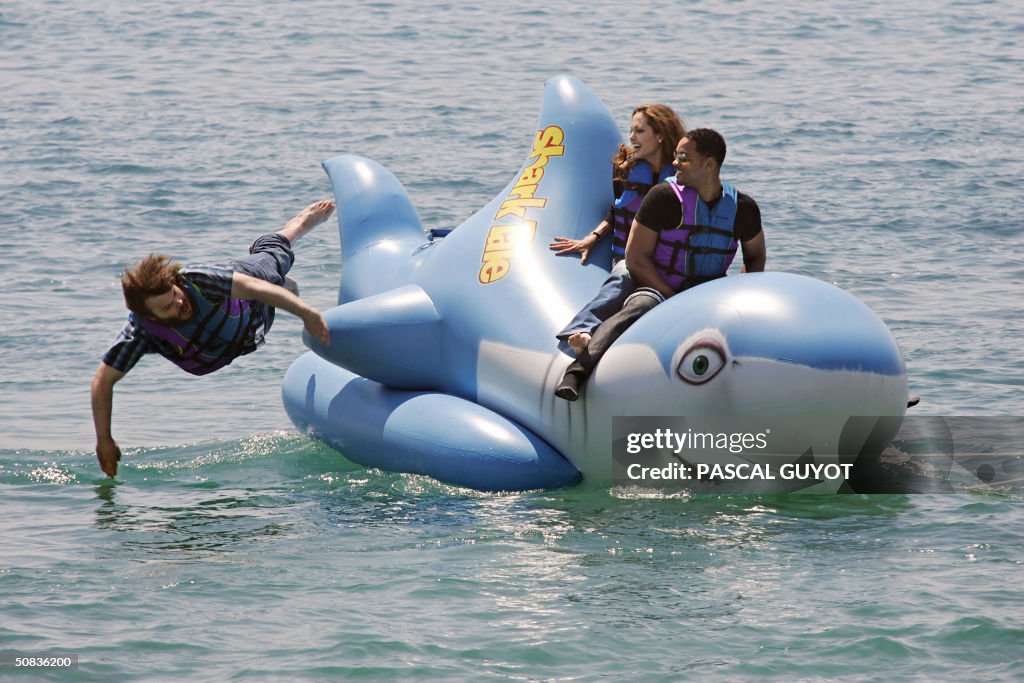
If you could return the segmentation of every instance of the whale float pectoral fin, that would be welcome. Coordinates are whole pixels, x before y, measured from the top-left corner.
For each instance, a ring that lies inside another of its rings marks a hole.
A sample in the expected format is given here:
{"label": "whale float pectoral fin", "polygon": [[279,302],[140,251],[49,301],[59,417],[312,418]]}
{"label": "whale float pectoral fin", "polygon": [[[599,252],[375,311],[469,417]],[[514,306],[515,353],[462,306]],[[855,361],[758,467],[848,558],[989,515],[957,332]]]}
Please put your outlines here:
{"label": "whale float pectoral fin", "polygon": [[327,347],[303,332],[303,340],[316,354],[359,375],[394,388],[411,389],[431,389],[439,386],[441,367],[441,318],[429,295],[418,285],[407,286],[344,304],[324,312],[330,333],[331,343]]}
{"label": "whale float pectoral fin", "polygon": [[447,394],[392,389],[339,368],[309,352],[295,361],[286,375],[283,390],[284,406],[295,424],[333,447],[353,462],[390,471],[426,475],[451,484],[486,491],[513,491],[564,486],[579,482],[580,472],[552,447],[523,426],[479,405]]}

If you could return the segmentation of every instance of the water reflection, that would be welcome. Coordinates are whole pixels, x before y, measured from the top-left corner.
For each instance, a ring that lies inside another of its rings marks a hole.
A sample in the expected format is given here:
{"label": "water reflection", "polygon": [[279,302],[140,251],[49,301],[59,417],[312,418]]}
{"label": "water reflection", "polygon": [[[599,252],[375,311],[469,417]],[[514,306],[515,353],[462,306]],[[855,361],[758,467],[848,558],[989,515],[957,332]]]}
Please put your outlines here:
{"label": "water reflection", "polygon": [[182,561],[200,561],[215,553],[232,552],[247,549],[253,544],[277,538],[295,536],[298,524],[293,509],[305,504],[283,495],[269,495],[265,492],[239,489],[184,489],[178,486],[168,491],[141,490],[114,483],[103,482],[93,487],[99,504],[96,509],[96,525],[103,530],[116,533],[120,550],[152,557]]}

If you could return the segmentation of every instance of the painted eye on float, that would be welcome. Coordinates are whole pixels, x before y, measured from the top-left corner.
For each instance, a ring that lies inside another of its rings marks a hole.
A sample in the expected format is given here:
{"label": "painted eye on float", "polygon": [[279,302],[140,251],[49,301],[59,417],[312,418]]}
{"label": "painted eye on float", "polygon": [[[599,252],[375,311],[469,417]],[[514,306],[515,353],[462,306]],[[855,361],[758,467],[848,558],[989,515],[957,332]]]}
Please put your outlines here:
{"label": "painted eye on float", "polygon": [[680,378],[689,384],[702,384],[708,382],[718,374],[725,365],[725,355],[716,344],[708,342],[699,342],[684,355],[678,366],[677,371]]}

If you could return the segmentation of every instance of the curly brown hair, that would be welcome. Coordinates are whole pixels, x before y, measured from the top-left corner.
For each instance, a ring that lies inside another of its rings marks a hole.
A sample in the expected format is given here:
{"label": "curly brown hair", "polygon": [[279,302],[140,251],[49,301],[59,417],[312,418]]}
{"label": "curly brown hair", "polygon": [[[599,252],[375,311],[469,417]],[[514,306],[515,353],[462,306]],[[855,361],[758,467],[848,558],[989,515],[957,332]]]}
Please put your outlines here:
{"label": "curly brown hair", "polygon": [[152,253],[122,273],[121,282],[126,305],[134,313],[147,317],[153,317],[145,303],[146,299],[166,293],[176,284],[180,284],[179,277],[180,264],[171,262],[170,257]]}
{"label": "curly brown hair", "polygon": [[[644,115],[648,124],[661,139],[660,146],[663,157],[666,161],[671,160],[675,152],[679,140],[686,135],[685,125],[682,120],[670,106],[663,104],[641,104],[634,109],[631,116],[640,113]],[[613,158],[613,180],[628,180],[629,171],[636,162],[632,158],[632,149],[624,144],[620,144],[617,154]]]}

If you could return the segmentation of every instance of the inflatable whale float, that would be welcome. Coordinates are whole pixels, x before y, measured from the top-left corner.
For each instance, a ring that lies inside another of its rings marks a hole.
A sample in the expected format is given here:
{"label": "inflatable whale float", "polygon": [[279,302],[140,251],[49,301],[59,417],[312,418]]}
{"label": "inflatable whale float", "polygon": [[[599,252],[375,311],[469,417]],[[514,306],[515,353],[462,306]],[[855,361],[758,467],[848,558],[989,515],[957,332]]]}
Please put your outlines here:
{"label": "inflatable whale float", "polygon": [[[337,307],[325,312],[332,340],[328,348],[304,334],[303,341],[311,350],[291,364],[283,383],[283,404],[295,425],[358,463],[391,471],[425,474],[449,483],[487,491],[558,487],[582,481],[603,487],[613,483],[613,448],[634,425],[629,416],[707,417],[724,430],[731,416],[755,421],[773,431],[771,451],[815,462],[835,462],[892,437],[907,407],[906,364],[888,328],[864,304],[836,287],[807,277],[780,273],[734,275],[696,287],[654,308],[617,341],[598,366],[577,403],[557,399],[552,392],[571,357],[556,346],[555,334],[598,289],[611,266],[607,246],[582,268],[577,258],[554,255],[547,246],[556,235],[584,236],[601,220],[612,200],[611,159],[622,137],[609,111],[590,88],[569,76],[547,81],[538,126],[525,164],[499,195],[444,238],[426,234],[405,191],[393,174],[372,160],[349,154],[324,161],[337,201],[341,251],[341,277]],[[777,490],[778,482],[742,482],[742,490]],[[674,455],[667,450],[653,458],[669,463]],[[739,458],[727,450],[718,456],[725,462]]]}

